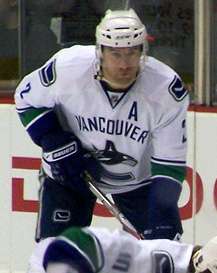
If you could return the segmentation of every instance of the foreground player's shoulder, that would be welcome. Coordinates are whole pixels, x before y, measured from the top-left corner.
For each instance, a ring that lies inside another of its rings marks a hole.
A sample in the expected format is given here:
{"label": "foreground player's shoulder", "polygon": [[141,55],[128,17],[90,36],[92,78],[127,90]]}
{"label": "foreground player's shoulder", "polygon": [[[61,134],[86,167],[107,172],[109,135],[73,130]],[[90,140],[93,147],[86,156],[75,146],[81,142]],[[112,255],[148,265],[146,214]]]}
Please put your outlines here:
{"label": "foreground player's shoulder", "polygon": [[188,101],[188,91],[179,75],[170,67],[164,63],[152,57],[148,57],[148,61],[147,62],[143,73],[145,73],[146,77],[148,77],[155,87],[151,95],[153,97],[161,97],[161,98],[169,103],[174,104],[179,103],[183,101]]}
{"label": "foreground player's shoulder", "polygon": [[122,230],[116,229],[111,231],[111,230],[104,228],[93,227],[89,227],[85,229],[84,230],[90,234],[93,234],[98,240],[105,254],[111,257],[112,256],[113,258],[121,252],[131,248],[131,252],[134,244],[134,242],[137,248],[137,244],[138,240],[135,240],[135,237],[134,237],[130,234]]}
{"label": "foreground player's shoulder", "polygon": [[87,70],[89,70],[92,66],[94,62],[95,56],[95,46],[84,46],[76,45],[69,48],[66,48],[61,50],[45,65],[43,69],[46,70],[49,65],[53,66],[53,68],[55,71],[57,77],[57,81],[61,81],[62,82],[67,79],[71,81],[72,80],[85,74]]}
{"label": "foreground player's shoulder", "polygon": [[19,84],[16,89],[15,100],[18,105],[22,108],[27,106],[27,103],[36,107],[45,106],[53,107],[55,103],[56,98],[60,95],[62,95],[69,86],[81,85],[82,79],[87,78],[87,75],[91,76],[93,74],[92,69],[94,67],[95,51],[95,46],[81,46],[73,46],[69,48],[63,49],[59,51],[54,55],[43,65],[39,68],[24,77],[22,81]]}
{"label": "foreground player's shoulder", "polygon": [[92,65],[94,61],[95,53],[95,46],[84,46],[76,45],[69,48],[65,48],[59,51],[40,68],[38,70],[38,75],[42,86],[47,87],[54,85],[62,86],[70,81],[71,82],[76,79],[83,76],[86,72]]}
{"label": "foreground player's shoulder", "polygon": [[88,46],[74,45],[74,46],[60,50],[55,56],[54,54],[54,58],[57,59],[57,66],[61,68],[62,67],[68,66],[72,66],[76,64],[81,64],[85,63],[86,64],[90,63],[94,60],[95,54],[95,46]]}
{"label": "foreground player's shoulder", "polygon": [[87,231],[95,235],[98,239],[105,254],[109,256],[114,258],[120,254],[118,253],[127,253],[131,255],[129,256],[134,256],[134,254],[138,252],[139,244],[139,240],[135,239],[135,237],[127,232],[123,230],[117,229],[111,231],[105,228],[90,227]]}

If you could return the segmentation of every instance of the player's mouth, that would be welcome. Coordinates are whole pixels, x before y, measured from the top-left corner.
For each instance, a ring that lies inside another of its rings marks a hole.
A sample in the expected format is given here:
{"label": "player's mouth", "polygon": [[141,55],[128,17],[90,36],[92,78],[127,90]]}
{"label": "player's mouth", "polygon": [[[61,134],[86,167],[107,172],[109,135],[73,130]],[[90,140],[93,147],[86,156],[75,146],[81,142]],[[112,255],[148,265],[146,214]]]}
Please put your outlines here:
{"label": "player's mouth", "polygon": [[134,76],[134,74],[132,69],[128,69],[126,70],[120,70],[119,73],[120,77],[127,78],[135,77]]}

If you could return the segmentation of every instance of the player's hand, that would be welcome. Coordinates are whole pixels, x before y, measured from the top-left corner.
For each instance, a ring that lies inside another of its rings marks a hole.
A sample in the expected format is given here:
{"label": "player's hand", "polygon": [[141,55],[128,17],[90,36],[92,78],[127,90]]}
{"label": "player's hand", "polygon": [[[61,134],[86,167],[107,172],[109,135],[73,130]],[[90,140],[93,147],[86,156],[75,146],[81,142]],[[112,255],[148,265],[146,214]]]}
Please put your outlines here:
{"label": "player's hand", "polygon": [[208,241],[208,243],[194,254],[193,258],[193,262],[195,270],[196,273],[201,272],[206,272],[217,273],[217,236]]}
{"label": "player's hand", "polygon": [[88,152],[86,154],[85,152],[84,159],[85,165],[85,169],[91,176],[96,182],[99,181],[100,181],[103,171],[103,168],[98,160],[92,155]]}
{"label": "player's hand", "polygon": [[66,185],[75,184],[75,185],[81,182],[81,174],[83,170],[84,166],[83,157],[83,150],[80,141],[72,134],[68,132],[61,131],[44,136],[41,141],[41,145],[43,152],[43,157],[44,161],[48,163],[51,168],[51,172],[54,180],[62,184]]}

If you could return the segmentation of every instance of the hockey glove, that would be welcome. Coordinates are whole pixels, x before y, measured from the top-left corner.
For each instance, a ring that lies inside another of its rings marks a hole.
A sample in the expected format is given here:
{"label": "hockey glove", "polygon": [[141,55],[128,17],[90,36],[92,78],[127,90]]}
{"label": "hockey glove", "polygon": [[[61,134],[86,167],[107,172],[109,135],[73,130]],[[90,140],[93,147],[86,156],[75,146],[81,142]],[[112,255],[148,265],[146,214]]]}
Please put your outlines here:
{"label": "hockey glove", "polygon": [[208,243],[194,254],[192,260],[193,258],[193,262],[195,270],[196,273],[202,272],[206,272],[217,273],[217,236],[208,241]]}
{"label": "hockey glove", "polygon": [[83,157],[83,150],[80,141],[72,134],[68,132],[60,131],[59,132],[48,134],[42,138],[41,142],[41,146],[43,151],[43,160],[50,165],[52,175],[54,180],[64,185],[69,185],[73,183],[74,184],[79,187],[78,183],[84,183],[81,178],[81,174],[83,170],[84,166]]}
{"label": "hockey glove", "polygon": [[174,239],[178,240],[180,236],[183,232],[179,213],[178,206],[178,202],[181,191],[181,185],[168,177],[155,177],[150,185],[147,197],[147,214],[146,229],[144,233],[146,239],[161,239],[159,238],[169,239],[173,240]]}
{"label": "hockey glove", "polygon": [[92,155],[88,152],[84,155],[85,169],[91,176],[96,182],[100,181],[103,172],[103,168],[98,160]]}

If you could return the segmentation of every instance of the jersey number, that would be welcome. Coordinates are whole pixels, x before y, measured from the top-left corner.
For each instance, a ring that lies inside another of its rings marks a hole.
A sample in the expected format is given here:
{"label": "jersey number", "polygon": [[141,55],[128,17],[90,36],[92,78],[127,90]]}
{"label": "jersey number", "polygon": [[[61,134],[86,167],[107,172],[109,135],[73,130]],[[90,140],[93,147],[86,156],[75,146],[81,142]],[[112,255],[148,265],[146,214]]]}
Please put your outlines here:
{"label": "jersey number", "polygon": [[20,96],[23,100],[24,96],[22,96],[26,93],[27,93],[31,90],[31,86],[30,82],[26,84],[25,89],[24,89],[20,92]]}

